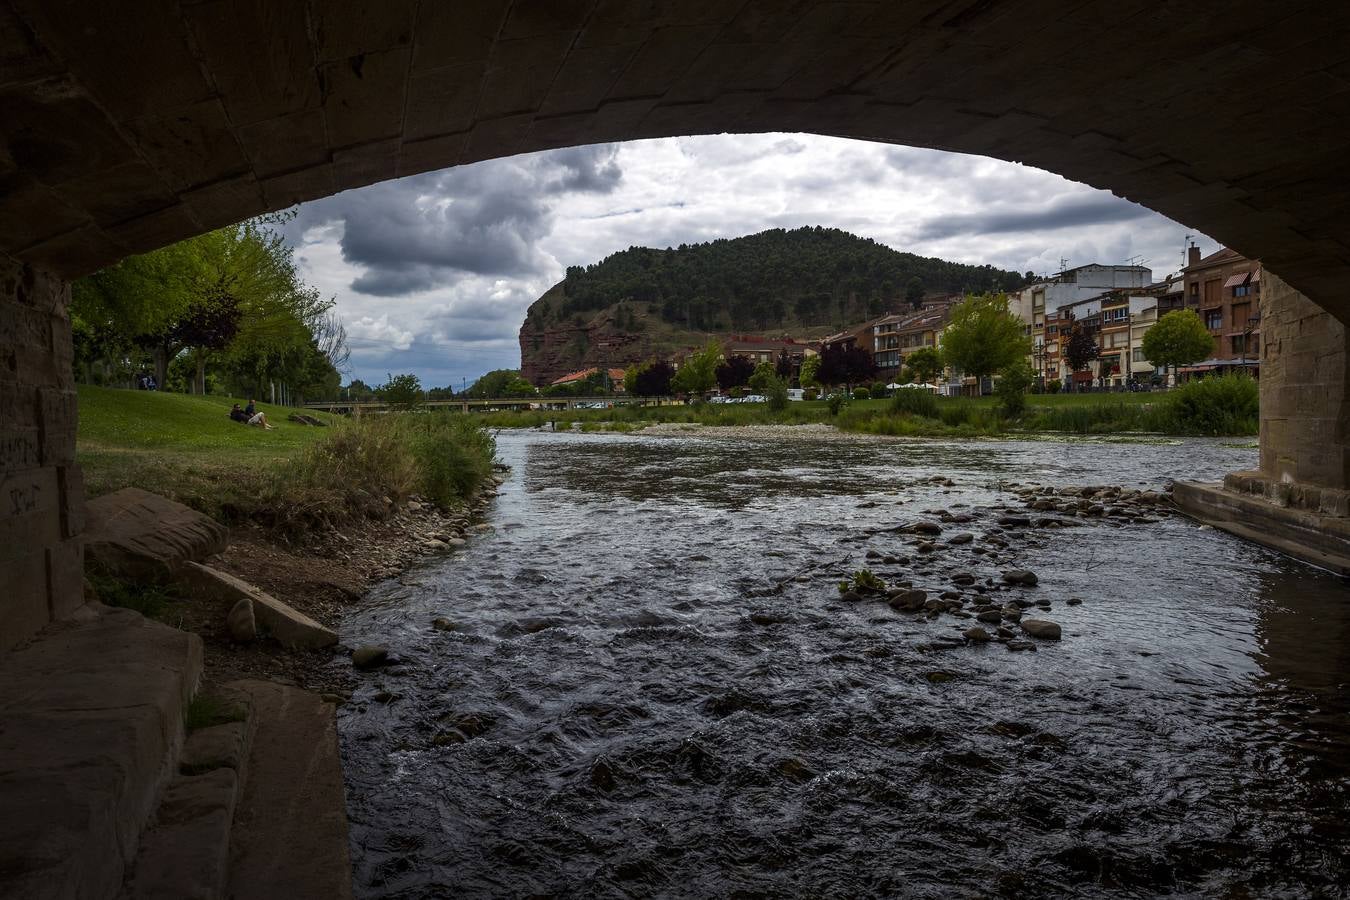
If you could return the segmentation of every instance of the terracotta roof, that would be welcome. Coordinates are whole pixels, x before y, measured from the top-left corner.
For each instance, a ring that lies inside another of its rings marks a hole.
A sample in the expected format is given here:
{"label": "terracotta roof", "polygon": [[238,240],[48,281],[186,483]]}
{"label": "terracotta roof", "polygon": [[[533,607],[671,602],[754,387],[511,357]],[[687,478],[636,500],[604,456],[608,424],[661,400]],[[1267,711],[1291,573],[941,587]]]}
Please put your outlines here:
{"label": "terracotta roof", "polygon": [[[550,383],[553,385],[558,385],[571,383],[577,381],[583,380],[599,371],[598,367],[590,367],[561,377]],[[613,380],[621,382],[625,374],[623,369],[613,368],[608,369],[609,377]]]}

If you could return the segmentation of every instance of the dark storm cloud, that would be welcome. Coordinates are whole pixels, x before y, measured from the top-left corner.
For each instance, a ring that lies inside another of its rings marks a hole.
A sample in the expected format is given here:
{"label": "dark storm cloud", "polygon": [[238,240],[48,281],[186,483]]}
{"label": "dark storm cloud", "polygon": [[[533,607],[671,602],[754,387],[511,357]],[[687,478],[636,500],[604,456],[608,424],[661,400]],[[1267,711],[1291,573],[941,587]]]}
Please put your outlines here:
{"label": "dark storm cloud", "polygon": [[538,242],[552,231],[555,199],[568,194],[608,194],[623,181],[614,145],[596,145],[493,161],[388,182],[308,205],[292,230],[340,220],[344,225],[340,243],[343,259],[364,269],[350,286],[360,293],[377,296],[401,296],[442,286],[462,275],[526,277],[546,269],[551,261],[538,248]]}
{"label": "dark storm cloud", "polygon": [[920,227],[916,235],[918,240],[938,240],[959,235],[988,235],[1021,232],[1040,232],[1071,228],[1119,223],[1153,216],[1149,210],[1125,200],[1106,195],[1087,197],[1077,197],[1051,202],[1039,207],[982,213],[949,215],[931,219]]}

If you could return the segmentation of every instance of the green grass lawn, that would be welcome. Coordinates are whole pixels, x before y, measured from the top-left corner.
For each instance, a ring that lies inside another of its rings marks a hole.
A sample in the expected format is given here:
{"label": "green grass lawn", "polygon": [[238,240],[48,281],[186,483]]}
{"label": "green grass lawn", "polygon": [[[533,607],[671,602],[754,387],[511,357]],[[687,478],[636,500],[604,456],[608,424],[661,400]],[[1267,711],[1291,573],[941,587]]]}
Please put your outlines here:
{"label": "green grass lawn", "polygon": [[[296,424],[286,420],[292,409],[264,404],[257,405],[274,427],[269,431],[231,421],[226,414],[237,399],[80,386],[77,456],[84,470],[87,494],[94,496],[131,485],[157,490],[182,499],[221,494],[222,483],[246,492],[249,479],[296,455],[301,449],[330,433],[330,429]],[[341,423],[341,417],[315,412],[316,419]]]}

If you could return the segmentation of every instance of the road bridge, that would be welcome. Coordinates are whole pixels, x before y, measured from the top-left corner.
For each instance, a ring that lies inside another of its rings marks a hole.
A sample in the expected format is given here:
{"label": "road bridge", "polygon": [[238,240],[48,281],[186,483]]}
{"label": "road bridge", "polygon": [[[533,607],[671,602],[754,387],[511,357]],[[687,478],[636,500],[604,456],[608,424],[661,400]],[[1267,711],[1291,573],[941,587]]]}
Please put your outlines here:
{"label": "road bridge", "polygon": [[886,0],[477,0],[459,3],[347,0],[156,0],[103,4],[68,0],[0,0],[0,392],[5,574],[2,651],[79,607],[83,486],[74,460],[76,408],[72,379],[69,280],[120,259],[253,215],[387,179],[510,154],[603,141],[723,132],[809,132],[973,153],[1034,165],[1106,189],[1186,223],[1264,263],[1261,469],[1230,480],[1227,494],[1196,490],[1192,508],[1218,514],[1236,497],[1264,535],[1282,529],[1295,553],[1310,533],[1344,534],[1350,506],[1350,379],[1346,365],[1350,296],[1350,6],[1319,1],[1158,3],[1145,0],[953,0],[921,3]]}
{"label": "road bridge", "polygon": [[[640,405],[645,406],[673,405],[683,403],[675,398],[641,398],[602,396],[588,397],[552,397],[473,399],[438,399],[422,401],[420,407],[448,409],[463,412],[501,410],[567,410],[587,407]],[[317,401],[305,403],[303,408],[351,415],[388,412],[392,407],[389,403],[377,400],[337,400],[333,401]]]}

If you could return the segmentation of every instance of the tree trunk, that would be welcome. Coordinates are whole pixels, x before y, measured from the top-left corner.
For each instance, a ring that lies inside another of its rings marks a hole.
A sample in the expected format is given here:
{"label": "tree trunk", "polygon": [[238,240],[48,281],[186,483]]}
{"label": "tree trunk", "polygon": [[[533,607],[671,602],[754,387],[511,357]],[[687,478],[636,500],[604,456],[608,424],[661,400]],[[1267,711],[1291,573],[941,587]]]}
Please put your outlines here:
{"label": "tree trunk", "polygon": [[198,351],[196,363],[196,376],[194,388],[200,395],[205,396],[205,368],[206,356],[204,351]]}
{"label": "tree trunk", "polygon": [[167,379],[168,357],[168,349],[166,344],[161,344],[153,350],[152,355],[155,372],[156,386],[156,390],[163,390]]}

